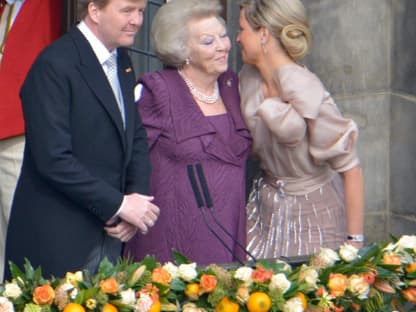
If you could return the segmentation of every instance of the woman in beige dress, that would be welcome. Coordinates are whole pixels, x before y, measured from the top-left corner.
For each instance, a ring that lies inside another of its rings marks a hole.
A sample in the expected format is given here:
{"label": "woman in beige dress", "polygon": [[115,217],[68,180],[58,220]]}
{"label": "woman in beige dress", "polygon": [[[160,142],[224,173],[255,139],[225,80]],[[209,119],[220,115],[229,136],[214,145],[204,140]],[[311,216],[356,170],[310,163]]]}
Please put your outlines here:
{"label": "woman in beige dress", "polygon": [[299,0],[244,0],[241,5],[240,20],[240,32],[236,40],[241,46],[242,59],[245,64],[240,73],[240,89],[242,100],[242,112],[254,140],[253,151],[260,161],[261,175],[254,182],[247,207],[248,217],[248,250],[261,259],[285,256],[310,255],[319,251],[320,247],[336,248],[346,241],[360,248],[363,243],[363,180],[356,148],[358,130],[355,122],[342,116],[332,98],[317,76],[297,61],[308,52],[310,45],[310,32],[304,7]]}

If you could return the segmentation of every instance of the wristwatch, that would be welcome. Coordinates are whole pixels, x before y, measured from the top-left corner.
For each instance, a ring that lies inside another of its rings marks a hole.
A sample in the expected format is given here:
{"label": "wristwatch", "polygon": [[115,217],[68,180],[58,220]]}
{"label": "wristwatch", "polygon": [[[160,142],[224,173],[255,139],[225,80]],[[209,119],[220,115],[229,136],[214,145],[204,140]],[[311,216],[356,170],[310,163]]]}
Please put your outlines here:
{"label": "wristwatch", "polygon": [[347,236],[347,240],[351,241],[352,242],[356,242],[360,243],[364,242],[365,237],[364,236],[363,234],[350,234]]}

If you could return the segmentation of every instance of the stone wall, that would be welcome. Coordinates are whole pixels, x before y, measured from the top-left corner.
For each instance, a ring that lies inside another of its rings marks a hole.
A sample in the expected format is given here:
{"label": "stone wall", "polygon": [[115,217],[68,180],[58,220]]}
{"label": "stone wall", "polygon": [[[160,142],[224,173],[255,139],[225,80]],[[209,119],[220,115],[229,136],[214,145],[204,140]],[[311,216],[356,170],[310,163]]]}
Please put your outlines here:
{"label": "stone wall", "polygon": [[391,97],[391,174],[391,187],[390,191],[391,201],[391,220],[392,230],[396,235],[412,233],[416,233],[416,201],[414,197],[416,193],[416,140],[415,133],[416,103],[416,0],[395,0],[393,4],[392,12],[393,16],[392,39],[392,44]]}
{"label": "stone wall", "polygon": [[368,241],[378,241],[388,238],[390,233],[396,235],[416,233],[416,206],[412,195],[416,192],[416,141],[412,129],[412,122],[416,117],[416,64],[414,60],[416,56],[416,0],[304,0],[309,14],[313,37],[313,47],[305,62],[322,80],[335,99],[343,113],[356,121],[360,127],[359,151],[365,179],[366,207],[366,234]]}

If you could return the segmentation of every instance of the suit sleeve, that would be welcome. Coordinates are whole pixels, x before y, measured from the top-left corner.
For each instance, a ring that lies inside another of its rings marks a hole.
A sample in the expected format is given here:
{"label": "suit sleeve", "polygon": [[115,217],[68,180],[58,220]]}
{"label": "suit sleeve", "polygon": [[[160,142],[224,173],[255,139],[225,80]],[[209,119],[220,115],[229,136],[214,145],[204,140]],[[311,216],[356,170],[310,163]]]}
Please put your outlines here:
{"label": "suit sleeve", "polygon": [[151,169],[150,159],[149,157],[147,139],[146,131],[143,125],[139,112],[135,108],[136,116],[135,131],[135,135],[133,145],[133,151],[132,158],[127,170],[126,194],[134,193],[145,194],[149,194],[150,175]]}
{"label": "suit sleeve", "polygon": [[37,171],[41,177],[54,189],[83,208],[87,209],[103,221],[106,221],[116,213],[122,201],[123,195],[119,190],[91,172],[73,154],[73,144],[71,136],[71,122],[70,118],[71,102],[71,85],[68,72],[74,70],[66,63],[62,62],[54,55],[55,62],[50,61],[47,55],[43,55],[36,61],[27,78],[21,91],[21,95],[25,120],[27,152],[25,157],[32,157]]}

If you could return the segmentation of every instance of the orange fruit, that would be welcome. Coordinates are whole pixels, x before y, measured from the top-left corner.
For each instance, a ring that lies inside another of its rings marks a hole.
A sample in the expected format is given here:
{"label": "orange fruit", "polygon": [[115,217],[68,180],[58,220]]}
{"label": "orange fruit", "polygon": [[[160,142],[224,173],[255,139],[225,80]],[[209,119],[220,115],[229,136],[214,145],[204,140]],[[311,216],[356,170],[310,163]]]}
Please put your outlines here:
{"label": "orange fruit", "polygon": [[200,287],[198,283],[190,283],[189,285],[188,283],[184,292],[187,297],[191,300],[198,300],[200,289]]}
{"label": "orange fruit", "polygon": [[86,310],[81,304],[75,303],[68,303],[70,304],[66,305],[63,311],[64,312],[86,312]]}
{"label": "orange fruit", "polygon": [[107,303],[103,306],[102,311],[103,312],[118,312],[118,311],[117,307],[110,303]]}
{"label": "orange fruit", "polygon": [[227,296],[226,296],[221,299],[221,300],[217,305],[215,308],[215,312],[239,312],[239,308],[240,308],[238,304],[232,301],[231,302]]}
{"label": "orange fruit", "polygon": [[161,310],[161,304],[159,300],[158,300],[154,302],[151,307],[149,311],[147,312],[160,312]]}
{"label": "orange fruit", "polygon": [[307,306],[307,301],[306,296],[301,292],[299,292],[295,295],[301,300],[303,309],[306,310]]}
{"label": "orange fruit", "polygon": [[410,263],[412,264],[407,265],[405,269],[407,273],[414,273],[412,272],[416,271],[416,262],[414,263]]}
{"label": "orange fruit", "polygon": [[255,292],[251,294],[250,295],[246,304],[249,312],[268,312],[272,306],[272,302],[270,298],[266,293],[262,292]]}

